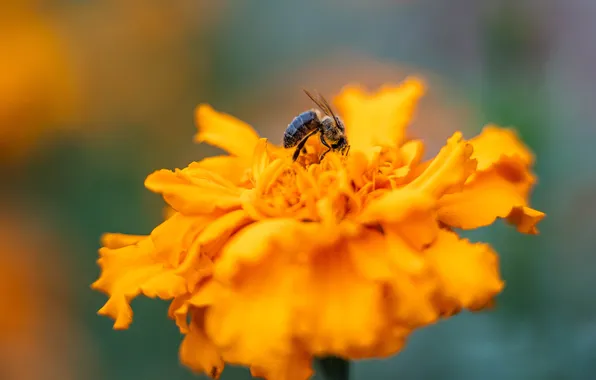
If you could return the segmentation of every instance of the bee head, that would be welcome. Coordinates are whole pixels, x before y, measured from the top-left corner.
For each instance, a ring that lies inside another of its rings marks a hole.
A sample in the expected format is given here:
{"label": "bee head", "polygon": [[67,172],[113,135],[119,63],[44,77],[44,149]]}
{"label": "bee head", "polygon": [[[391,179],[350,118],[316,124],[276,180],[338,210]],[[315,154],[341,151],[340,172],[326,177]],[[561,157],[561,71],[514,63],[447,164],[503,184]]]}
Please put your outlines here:
{"label": "bee head", "polygon": [[338,129],[340,129],[342,133],[345,133],[345,127],[343,122],[338,116],[334,116],[334,120],[335,124],[336,125]]}
{"label": "bee head", "polygon": [[334,150],[338,150],[341,151],[345,150],[348,145],[347,138],[346,140],[345,136],[341,136],[335,143],[331,144],[331,148]]}

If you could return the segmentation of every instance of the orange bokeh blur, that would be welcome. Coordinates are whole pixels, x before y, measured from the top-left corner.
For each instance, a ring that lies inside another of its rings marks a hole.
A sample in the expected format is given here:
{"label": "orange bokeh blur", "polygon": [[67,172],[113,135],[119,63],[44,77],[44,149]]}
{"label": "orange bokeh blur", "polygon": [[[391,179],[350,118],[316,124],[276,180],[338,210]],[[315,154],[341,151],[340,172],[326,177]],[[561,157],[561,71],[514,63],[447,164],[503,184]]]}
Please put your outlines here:
{"label": "orange bokeh blur", "polygon": [[21,158],[27,154],[45,132],[68,124],[76,110],[77,94],[77,82],[74,66],[68,49],[50,17],[44,15],[36,9],[34,4],[10,2],[0,6],[0,91],[0,160]]}
{"label": "orange bokeh blur", "polygon": [[42,221],[34,214],[26,212],[23,206],[14,207],[14,203],[3,202],[0,206],[2,213],[0,217],[0,311],[0,378],[14,380],[31,380],[45,378],[52,378],[68,380],[80,378],[78,371],[81,366],[72,364],[73,359],[88,366],[90,345],[80,324],[73,315],[72,295],[69,291],[69,283],[73,278],[68,266],[60,259],[62,252],[62,245],[48,226],[47,222]]}

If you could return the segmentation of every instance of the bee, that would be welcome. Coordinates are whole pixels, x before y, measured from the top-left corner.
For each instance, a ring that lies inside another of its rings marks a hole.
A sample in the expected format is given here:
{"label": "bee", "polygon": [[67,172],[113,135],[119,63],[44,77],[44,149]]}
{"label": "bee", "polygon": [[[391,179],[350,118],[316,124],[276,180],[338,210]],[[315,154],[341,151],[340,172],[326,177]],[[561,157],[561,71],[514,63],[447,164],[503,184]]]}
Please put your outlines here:
{"label": "bee", "polygon": [[304,112],[295,117],[285,130],[283,142],[284,148],[296,147],[293,156],[293,161],[296,161],[308,138],[319,132],[320,141],[328,149],[319,157],[320,162],[330,150],[337,151],[345,155],[349,153],[350,146],[345,135],[345,127],[341,119],[334,114],[329,104],[320,94],[314,95],[307,90],[303,90],[310,99],[317,105],[319,109],[312,109]]}

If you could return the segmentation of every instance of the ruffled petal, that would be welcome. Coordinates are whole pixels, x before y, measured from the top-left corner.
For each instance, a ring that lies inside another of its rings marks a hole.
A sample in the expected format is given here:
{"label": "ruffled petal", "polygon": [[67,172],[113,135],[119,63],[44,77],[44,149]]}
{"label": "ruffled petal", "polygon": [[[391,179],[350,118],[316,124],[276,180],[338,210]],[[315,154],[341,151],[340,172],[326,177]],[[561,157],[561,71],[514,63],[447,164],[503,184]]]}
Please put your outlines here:
{"label": "ruffled petal", "polygon": [[[104,292],[110,297],[104,306],[99,310],[99,314],[109,316],[115,320],[114,329],[126,329],[132,321],[133,312],[129,305],[133,298],[142,293],[149,297],[158,297],[164,299],[168,299],[180,296],[188,291],[188,282],[191,277],[178,269],[181,258],[191,251],[192,244],[209,219],[187,217],[177,213],[171,218],[165,221],[153,230],[150,236],[143,238],[132,245],[115,248],[104,247],[99,250],[100,257],[98,263],[102,271],[100,277],[92,284],[92,288]],[[116,247],[124,243],[122,236],[109,235],[103,239]],[[196,266],[193,271],[199,272],[202,267]]]}
{"label": "ruffled petal", "polygon": [[[399,323],[403,328],[400,337],[405,339],[405,333],[413,328],[431,323],[437,319],[438,315],[431,301],[436,285],[432,278],[428,275],[424,256],[405,241],[396,229],[385,229],[383,233],[368,228],[363,234],[348,242],[348,251],[353,264],[358,273],[369,281],[373,281],[383,285],[388,291],[384,292],[385,315],[381,316],[390,321]],[[390,347],[397,351],[401,348],[402,340],[392,345],[388,341],[384,331],[383,335],[386,344],[375,342],[380,347],[384,347],[383,352],[387,353]],[[378,349],[373,349],[369,345],[368,350],[376,353]],[[389,321],[386,328],[391,329]]]}
{"label": "ruffled petal", "polygon": [[190,307],[189,300],[191,295],[185,294],[180,296],[176,297],[172,300],[168,309],[168,317],[174,320],[177,326],[182,334],[187,334],[190,329],[188,321],[188,315]]}
{"label": "ruffled petal", "polygon": [[439,297],[438,306],[443,312],[461,308],[476,310],[485,306],[503,289],[504,284],[499,275],[498,258],[489,245],[478,243],[474,244],[465,239],[461,239],[453,232],[442,230],[436,242],[424,252],[429,264],[439,280]]}
{"label": "ruffled petal", "polygon": [[359,222],[370,225],[380,225],[385,229],[391,229],[401,234],[406,241],[411,244],[414,249],[421,249],[431,243],[435,239],[438,229],[438,225],[436,221],[435,209],[436,201],[430,194],[423,192],[417,191],[407,186],[394,190],[390,191],[369,203],[365,208],[359,217]]}
{"label": "ruffled petal", "polygon": [[205,309],[194,309],[191,313],[192,315],[189,330],[181,344],[179,352],[180,362],[198,373],[203,373],[214,379],[219,379],[224,367],[224,362],[216,346],[206,335],[204,325],[204,319]]}
{"label": "ruffled petal", "polygon": [[391,147],[398,146],[403,142],[406,127],[410,123],[418,101],[425,91],[423,82],[419,79],[411,77],[407,79],[398,86],[384,86],[377,92],[373,94],[368,94],[361,87],[348,86],[336,97],[335,102],[346,126],[346,133],[352,150],[371,153],[370,148],[377,146],[387,146]]}
{"label": "ruffled petal", "polygon": [[[288,156],[283,148],[273,145],[265,138],[258,139],[258,141],[254,149],[252,163],[252,185],[263,182],[262,176],[268,172],[275,172],[276,169],[272,169],[272,167],[278,167],[282,165],[288,166],[289,162]],[[274,161],[273,165],[270,164]]]}
{"label": "ruffled petal", "polygon": [[393,223],[398,223],[404,221],[414,212],[419,210],[424,211],[431,210],[435,205],[435,199],[427,194],[404,187],[388,192],[377,199],[373,200],[367,205],[359,216],[358,221],[364,224]]}
{"label": "ruffled petal", "polygon": [[117,233],[104,233],[101,238],[101,245],[106,248],[115,249],[124,247],[136,244],[147,237],[146,235],[133,235]]}
{"label": "ruffled petal", "polygon": [[198,132],[195,136],[195,141],[200,143],[205,142],[225,150],[232,155],[246,160],[250,162],[254,148],[259,138],[256,132],[247,124],[227,114],[215,111],[210,105],[202,104],[196,108],[195,115]]}
{"label": "ruffled petal", "polygon": [[534,209],[525,206],[523,207],[517,207],[513,209],[507,218],[508,222],[516,226],[518,231],[522,233],[529,234],[538,234],[539,232],[536,226],[546,215],[544,213]]}
{"label": "ruffled petal", "polygon": [[[326,250],[322,250],[312,256],[308,264],[308,273],[303,282],[296,284],[294,295],[296,307],[295,313],[296,319],[294,328],[303,345],[315,356],[331,353],[342,357],[359,358],[369,357],[371,351],[378,346],[379,342],[387,338],[383,332],[388,328],[384,287],[382,283],[369,280],[370,275],[383,269],[377,265],[366,268],[359,268],[354,265],[355,252],[348,252],[349,242]],[[367,260],[363,259],[357,262],[363,264]],[[367,277],[361,275],[363,269]],[[367,254],[361,251],[361,255]]]}
{"label": "ruffled petal", "polygon": [[[235,277],[244,267],[250,267],[270,259],[272,255],[281,255],[287,252],[291,252],[300,247],[299,253],[306,255],[319,247],[329,246],[339,239],[340,235],[336,229],[329,229],[317,223],[305,223],[289,218],[280,218],[256,222],[236,233],[223,249],[222,253],[215,266],[215,277],[222,281],[228,281]],[[300,260],[299,254],[293,259]],[[317,235],[316,239],[310,238]]]}
{"label": "ruffled petal", "polygon": [[[226,362],[245,365],[257,365],[262,368],[275,368],[294,353],[294,345],[292,339],[295,298],[289,295],[295,294],[300,283],[301,269],[297,266],[291,264],[292,258],[275,250],[275,254],[242,272],[234,285],[220,287],[206,313],[206,330],[209,336],[221,350]],[[251,247],[246,247],[246,251],[250,251]]]}
{"label": "ruffled petal", "polygon": [[216,173],[227,180],[236,185],[244,183],[247,177],[248,163],[245,159],[235,156],[215,156],[213,157],[207,157],[200,161],[191,163],[188,168],[198,168],[210,171]]}
{"label": "ruffled petal", "polygon": [[348,246],[348,252],[354,266],[361,276],[372,281],[388,281],[395,276],[395,267],[392,268],[391,262],[392,256],[387,251],[387,244],[382,233],[373,229],[367,229],[359,236],[351,240]]}
{"label": "ruffled petal", "polygon": [[[439,218],[443,223],[457,228],[472,229],[490,225],[498,218],[508,218],[514,211],[516,216],[508,220],[514,224],[525,224],[519,231],[528,233],[536,230],[535,225],[541,220],[544,215],[526,207],[527,201],[514,185],[495,170],[491,170],[487,172],[477,174],[472,181],[465,186],[462,192],[445,195],[439,200],[438,207]],[[526,211],[533,212],[532,216],[528,215]]]}
{"label": "ruffled petal", "polygon": [[187,255],[196,238],[201,232],[215,217],[210,215],[200,216],[188,216],[180,213],[176,213],[156,227],[150,234],[154,247],[152,254],[155,260],[174,267],[178,266],[181,262],[183,257]]}
{"label": "ruffled petal", "polygon": [[385,225],[383,231],[386,248],[384,252],[390,266],[398,269],[401,274],[410,275],[417,275],[422,273],[425,268],[424,258],[419,251],[414,248],[406,239],[401,232],[401,226],[397,225]]}
{"label": "ruffled petal", "polygon": [[165,201],[175,210],[188,215],[193,214],[210,214],[220,210],[230,210],[241,207],[240,197],[242,191],[226,180],[214,173],[196,168],[172,171],[168,170],[160,170],[149,175],[145,181],[145,185],[149,190],[162,194]]}
{"label": "ruffled petal", "polygon": [[487,126],[480,135],[469,141],[474,148],[472,156],[477,162],[477,172],[468,178],[461,192],[444,195],[439,201],[439,219],[446,224],[455,227],[465,229],[472,229],[492,224],[498,218],[506,218],[511,223],[517,225],[520,232],[527,233],[537,233],[536,224],[544,217],[543,213],[528,208],[528,197],[531,189],[535,182],[535,177],[530,171],[530,167],[533,162],[533,155],[518,139],[515,133],[511,130]]}
{"label": "ruffled petal", "polygon": [[469,141],[472,145],[474,149],[473,158],[477,160],[478,164],[477,170],[482,171],[486,170],[496,163],[500,162],[503,157],[517,158],[524,166],[529,167],[534,163],[534,156],[530,150],[521,141],[513,129],[501,128],[494,125],[487,125],[478,136]]}
{"label": "ruffled petal", "polygon": [[295,350],[291,356],[281,358],[273,364],[271,365],[264,366],[256,364],[251,365],[250,371],[252,376],[256,378],[260,378],[268,380],[304,380],[311,379],[314,372],[312,369],[312,357],[306,352]]}
{"label": "ruffled petal", "polygon": [[384,331],[384,339],[378,341],[377,345],[370,348],[367,355],[360,355],[360,357],[379,358],[384,358],[395,355],[404,348],[408,337],[412,331],[410,328],[398,325],[393,325]]}
{"label": "ruffled petal", "polygon": [[389,260],[387,264],[396,269],[394,275],[389,283],[390,292],[387,293],[387,303],[390,309],[391,318],[402,326],[410,329],[429,324],[437,320],[438,315],[431,301],[436,284],[428,270],[424,255],[409,243],[407,237],[403,234],[401,226],[383,229],[387,248],[384,252]]}
{"label": "ruffled petal", "polygon": [[424,145],[422,141],[418,140],[411,140],[404,143],[399,150],[401,158],[401,166],[395,170],[395,176],[398,178],[404,178],[412,173],[412,169],[417,166],[420,162],[422,158],[424,151]]}
{"label": "ruffled petal", "polygon": [[102,270],[100,277],[91,285],[93,289],[102,291],[110,296],[105,305],[99,310],[98,314],[109,316],[115,320],[114,329],[126,329],[132,321],[132,310],[129,305],[129,301],[141,292],[141,283],[154,276],[162,271],[161,264],[157,264],[151,260],[150,254],[154,247],[150,238],[146,238],[134,245],[116,249],[102,248],[98,251],[100,256],[98,264]]}
{"label": "ruffled petal", "polygon": [[431,194],[437,199],[445,194],[460,191],[467,179],[474,171],[476,167],[476,161],[471,158],[473,151],[472,145],[464,141],[460,132],[456,132],[453,136],[448,139],[447,143],[419,176],[406,186],[406,187]]}
{"label": "ruffled petal", "polygon": [[215,220],[206,227],[199,236],[198,241],[202,248],[202,252],[210,257],[214,257],[228,240],[231,235],[246,225],[252,222],[252,220],[244,210],[235,210],[224,215]]}

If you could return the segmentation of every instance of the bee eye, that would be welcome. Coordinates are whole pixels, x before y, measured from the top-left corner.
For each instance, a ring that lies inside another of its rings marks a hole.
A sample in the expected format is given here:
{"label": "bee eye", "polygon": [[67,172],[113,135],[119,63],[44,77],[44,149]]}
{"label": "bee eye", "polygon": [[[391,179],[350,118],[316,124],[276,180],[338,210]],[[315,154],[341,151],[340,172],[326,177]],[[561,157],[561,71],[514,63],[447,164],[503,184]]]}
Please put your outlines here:
{"label": "bee eye", "polygon": [[332,148],[334,149],[338,149],[346,145],[346,139],[343,137],[341,137],[336,143],[332,144]]}

